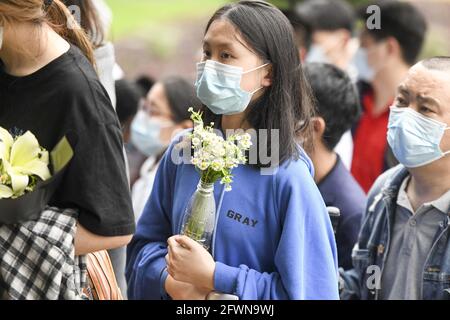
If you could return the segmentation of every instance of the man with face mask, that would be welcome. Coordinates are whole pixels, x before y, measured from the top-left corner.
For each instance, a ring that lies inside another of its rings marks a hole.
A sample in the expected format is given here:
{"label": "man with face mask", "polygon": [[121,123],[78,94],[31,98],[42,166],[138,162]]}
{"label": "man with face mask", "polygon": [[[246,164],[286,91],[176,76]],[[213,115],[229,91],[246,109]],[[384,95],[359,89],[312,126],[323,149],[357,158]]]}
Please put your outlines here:
{"label": "man with face mask", "polygon": [[[391,153],[386,141],[386,133],[389,114],[389,108],[392,104],[397,86],[404,78],[410,66],[414,64],[421,50],[427,28],[425,20],[421,13],[412,5],[406,2],[389,0],[377,2],[381,13],[381,29],[369,29],[366,23],[360,38],[361,47],[355,55],[354,62],[358,70],[360,81],[358,85],[364,113],[359,122],[353,131],[354,139],[354,148],[351,172],[363,189],[367,192],[380,174],[397,163]],[[361,18],[366,22],[369,16],[366,12],[367,7],[362,7]]]}
{"label": "man with face mask", "polygon": [[[344,0],[307,0],[298,4],[293,8],[285,12],[293,27],[301,59],[307,63],[326,63],[331,64],[343,70],[349,75],[352,80],[356,82],[356,68],[351,62],[353,56],[357,48],[358,42],[353,36],[354,27],[356,16],[353,8],[349,3]],[[350,170],[353,153],[353,142],[350,129],[341,138],[334,150],[340,156],[345,167]]]}
{"label": "man with face mask", "polygon": [[299,21],[309,27],[308,34],[309,43],[304,43],[307,52],[305,58],[305,62],[330,63],[344,70],[348,69],[350,61],[354,53],[352,42],[352,36],[355,20],[355,14],[353,9],[345,0],[307,0],[297,5],[294,12]]}
{"label": "man with face mask", "polygon": [[341,298],[378,299],[450,299],[450,286],[449,282],[450,268],[450,244],[448,240],[450,231],[450,57],[436,57],[421,62],[411,68],[405,80],[399,87],[397,96],[391,110],[388,126],[388,142],[394,154],[401,164],[383,174],[376,182],[370,193],[361,233],[352,254],[354,269],[346,273],[342,272],[344,287]]}

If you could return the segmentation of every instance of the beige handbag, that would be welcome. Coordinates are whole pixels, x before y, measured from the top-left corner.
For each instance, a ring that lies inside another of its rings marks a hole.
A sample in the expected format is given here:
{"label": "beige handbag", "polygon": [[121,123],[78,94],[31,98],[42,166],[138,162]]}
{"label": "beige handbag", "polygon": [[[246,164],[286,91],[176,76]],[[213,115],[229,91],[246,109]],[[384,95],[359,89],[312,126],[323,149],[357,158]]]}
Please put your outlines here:
{"label": "beige handbag", "polygon": [[95,252],[87,255],[87,272],[88,288],[85,289],[85,293],[89,298],[91,300],[124,300],[118,285],[110,258],[106,250]]}

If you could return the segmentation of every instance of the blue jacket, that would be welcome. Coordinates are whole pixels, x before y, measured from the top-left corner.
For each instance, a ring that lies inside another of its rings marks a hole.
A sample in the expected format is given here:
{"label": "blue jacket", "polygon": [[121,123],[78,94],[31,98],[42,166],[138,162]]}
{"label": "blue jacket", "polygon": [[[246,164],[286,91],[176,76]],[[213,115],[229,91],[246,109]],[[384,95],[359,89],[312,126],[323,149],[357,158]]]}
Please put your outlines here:
{"label": "blue jacket", "polygon": [[351,253],[354,245],[357,241],[360,229],[362,216],[364,212],[367,199],[366,195],[338,156],[336,164],[333,168],[318,184],[319,189],[327,207],[336,207],[340,209],[341,216],[340,216],[336,234],[336,239],[338,254],[339,266],[347,270],[352,268],[352,264]]}
{"label": "blue jacket", "polygon": [[[359,238],[352,254],[354,269],[345,272],[340,270],[342,288],[341,299],[352,299],[375,300],[379,298],[380,289],[375,286],[377,269],[382,277],[382,275],[390,244],[391,232],[393,226],[398,192],[402,182],[409,173],[401,164],[386,172],[378,178],[368,196],[368,203]],[[441,223],[423,270],[422,291],[422,296],[424,300],[450,299],[450,211],[448,217]],[[407,272],[407,270],[399,270],[399,272]]]}
{"label": "blue jacket", "polygon": [[[322,199],[312,177],[313,168],[310,160],[303,154],[301,159],[282,166],[275,175],[261,175],[259,170],[251,166],[241,166],[233,171],[234,179],[232,192],[223,193],[223,185],[216,183],[215,188],[218,217],[213,254],[216,264],[214,283],[216,291],[237,295],[241,299],[338,299],[338,279],[336,247],[331,223]],[[163,299],[167,297],[163,287],[167,276],[164,257],[167,253],[166,241],[171,235],[179,234],[184,210],[199,181],[199,174],[191,164],[175,164],[171,160],[173,144],[166,153],[157,173],[152,193],[137,226],[137,231],[128,248],[126,276],[128,281],[128,295],[130,299]]]}

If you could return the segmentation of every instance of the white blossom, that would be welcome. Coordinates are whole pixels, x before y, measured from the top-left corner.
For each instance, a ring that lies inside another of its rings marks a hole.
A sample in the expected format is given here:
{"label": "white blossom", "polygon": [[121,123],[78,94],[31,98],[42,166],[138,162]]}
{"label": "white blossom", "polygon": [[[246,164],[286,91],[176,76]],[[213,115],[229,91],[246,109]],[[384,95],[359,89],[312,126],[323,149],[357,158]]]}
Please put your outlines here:
{"label": "white blossom", "polygon": [[247,160],[244,153],[252,146],[251,137],[249,134],[238,134],[230,136],[226,139],[214,133],[213,124],[210,126],[204,126],[201,113],[195,112],[190,108],[189,110],[192,114],[191,118],[194,123],[194,129],[190,136],[195,155],[191,159],[192,164],[201,171],[202,178],[215,181],[206,181],[213,184],[217,179],[221,179],[221,183],[225,185],[226,191],[230,191],[232,180],[231,170],[241,164],[245,164]]}

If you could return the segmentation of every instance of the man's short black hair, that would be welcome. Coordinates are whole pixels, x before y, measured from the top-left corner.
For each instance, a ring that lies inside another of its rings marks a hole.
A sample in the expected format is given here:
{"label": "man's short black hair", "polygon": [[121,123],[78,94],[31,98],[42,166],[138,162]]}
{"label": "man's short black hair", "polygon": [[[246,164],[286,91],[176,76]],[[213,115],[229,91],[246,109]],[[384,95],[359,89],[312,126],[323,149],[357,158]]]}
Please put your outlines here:
{"label": "man's short black hair", "polygon": [[336,67],[330,64],[316,63],[310,63],[305,65],[305,72],[311,86],[313,94],[316,100],[317,110],[318,116],[323,118],[326,124],[326,128],[324,132],[323,139],[324,143],[329,150],[333,150],[340,140],[343,134],[351,128],[359,119],[361,112],[361,106],[357,90],[347,73]]}
{"label": "man's short black hair", "polygon": [[295,39],[299,47],[304,47],[308,49],[311,45],[312,40],[311,37],[311,28],[306,20],[299,15],[297,13],[294,9],[287,9],[285,10],[281,10],[288,19],[292,26],[294,30],[295,35]]}
{"label": "man's short black hair", "polygon": [[115,86],[117,99],[116,110],[119,120],[122,125],[135,116],[138,110],[139,103],[141,98],[141,93],[139,87],[135,83],[125,79],[115,81]]}
{"label": "man's short black hair", "polygon": [[353,7],[344,0],[306,0],[296,6],[295,11],[302,21],[306,21],[313,31],[322,30],[332,31],[340,29],[346,29],[352,33],[356,17]]}
{"label": "man's short black hair", "polygon": [[144,99],[146,97],[150,90],[156,82],[156,80],[148,76],[144,75],[143,75],[139,77],[135,81],[141,93],[141,95]]}
{"label": "man's short black hair", "polygon": [[[389,37],[395,38],[398,42],[401,48],[404,61],[409,65],[413,65],[416,61],[421,51],[424,41],[427,29],[427,24],[425,18],[419,10],[412,4],[395,0],[380,0],[373,3],[380,8],[381,16],[381,29],[366,29],[369,34],[377,41],[383,40]],[[363,6],[358,11],[358,16],[366,22],[371,13],[367,13],[367,6]]]}

